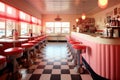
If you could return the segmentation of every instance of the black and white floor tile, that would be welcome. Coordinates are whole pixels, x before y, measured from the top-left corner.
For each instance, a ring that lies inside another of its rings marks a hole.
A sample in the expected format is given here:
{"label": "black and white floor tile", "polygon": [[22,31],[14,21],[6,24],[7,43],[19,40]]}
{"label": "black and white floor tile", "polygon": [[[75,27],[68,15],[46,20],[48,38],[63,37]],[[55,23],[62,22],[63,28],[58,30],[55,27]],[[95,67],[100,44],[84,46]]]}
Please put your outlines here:
{"label": "black and white floor tile", "polygon": [[92,80],[92,79],[89,73],[86,70],[85,74],[80,74],[75,72],[74,70],[74,66],[72,62],[71,63],[72,59],[71,55],[67,53],[66,43],[62,42],[49,42],[46,47],[42,49],[42,53],[41,54],[40,52],[38,57],[32,66],[27,69],[23,68],[20,69],[20,74],[21,72],[22,76],[21,80]]}

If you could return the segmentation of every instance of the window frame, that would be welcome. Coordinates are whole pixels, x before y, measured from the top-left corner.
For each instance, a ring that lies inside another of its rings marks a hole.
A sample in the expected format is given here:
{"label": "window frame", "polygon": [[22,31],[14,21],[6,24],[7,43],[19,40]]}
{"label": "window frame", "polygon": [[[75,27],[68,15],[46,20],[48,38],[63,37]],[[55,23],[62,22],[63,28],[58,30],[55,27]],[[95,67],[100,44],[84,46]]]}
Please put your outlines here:
{"label": "window frame", "polygon": [[[46,32],[47,34],[69,34],[70,33],[70,22],[47,22],[45,24],[46,25]],[[47,32],[47,28],[53,28],[53,32],[51,32],[51,33]],[[67,33],[63,33],[63,30],[64,28],[68,28],[69,30]],[[62,24],[64,24],[64,23],[68,23],[69,26],[66,26],[66,27],[65,26],[62,27]],[[59,32],[56,32],[56,28],[59,28],[60,30]],[[58,23],[60,26],[57,27],[57,25],[56,25]],[[53,25],[51,26],[50,23]],[[47,23],[49,23],[47,24]],[[49,25],[48,25],[49,24]],[[50,25],[50,26],[49,25]]]}

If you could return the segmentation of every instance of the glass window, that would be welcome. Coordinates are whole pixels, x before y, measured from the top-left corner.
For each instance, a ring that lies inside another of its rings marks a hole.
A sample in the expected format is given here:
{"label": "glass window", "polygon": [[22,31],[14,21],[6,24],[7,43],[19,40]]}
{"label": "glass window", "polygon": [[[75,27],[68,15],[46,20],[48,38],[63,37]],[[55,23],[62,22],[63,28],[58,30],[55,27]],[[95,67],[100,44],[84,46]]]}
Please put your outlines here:
{"label": "glass window", "polygon": [[55,27],[61,27],[61,22],[55,22],[54,25],[55,23]]}
{"label": "glass window", "polygon": [[54,22],[46,22],[46,27],[54,27]]}
{"label": "glass window", "polygon": [[61,33],[61,28],[55,27],[55,33],[57,33],[57,34]]}
{"label": "glass window", "polygon": [[70,27],[70,23],[68,22],[62,22],[62,27]]}
{"label": "glass window", "polygon": [[70,33],[70,29],[68,28],[62,28],[62,33]]}
{"label": "glass window", "polygon": [[24,22],[21,22],[21,35],[27,35],[28,33],[28,24]]}
{"label": "glass window", "polygon": [[30,20],[30,15],[28,14],[26,14],[26,21],[30,22],[31,18]]}
{"label": "glass window", "polygon": [[33,23],[37,23],[37,18],[33,17],[32,16],[32,21]]}
{"label": "glass window", "polygon": [[54,32],[53,27],[47,27],[46,29],[46,33],[53,33]]}
{"label": "glass window", "polygon": [[20,10],[19,15],[20,19],[25,20],[25,13],[21,11]]}
{"label": "glass window", "polygon": [[5,20],[0,19],[0,37],[5,37]]}
{"label": "glass window", "polygon": [[46,33],[53,33],[54,31],[54,22],[46,22]]}
{"label": "glass window", "polygon": [[18,18],[17,13],[17,9],[13,7],[6,5],[6,15],[10,17],[17,18]]}
{"label": "glass window", "polygon": [[11,7],[7,7],[7,14],[12,14],[12,8]]}
{"label": "glass window", "polygon": [[12,30],[15,29],[15,21],[9,20],[7,20],[6,23],[6,37],[12,36]]}
{"label": "glass window", "polygon": [[0,3],[0,12],[5,12],[5,4],[1,2]]}
{"label": "glass window", "polygon": [[70,22],[46,22],[46,33],[57,33],[55,34],[62,33],[70,33]]}
{"label": "glass window", "polygon": [[38,30],[37,25],[33,24],[32,27],[32,31],[33,33],[37,33],[37,28]]}

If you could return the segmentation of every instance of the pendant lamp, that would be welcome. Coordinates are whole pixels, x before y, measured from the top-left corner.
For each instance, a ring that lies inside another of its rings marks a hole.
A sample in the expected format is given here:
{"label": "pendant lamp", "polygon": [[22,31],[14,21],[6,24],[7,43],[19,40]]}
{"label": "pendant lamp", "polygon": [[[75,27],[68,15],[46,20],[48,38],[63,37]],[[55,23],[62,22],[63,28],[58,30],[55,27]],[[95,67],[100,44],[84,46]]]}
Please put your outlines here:
{"label": "pendant lamp", "polygon": [[99,7],[104,9],[105,8],[106,8],[108,4],[108,0],[98,0],[98,5]]}
{"label": "pendant lamp", "polygon": [[77,22],[80,20],[77,18],[76,21]]}
{"label": "pendant lamp", "polygon": [[59,16],[58,14],[57,17],[56,16],[55,21],[61,21],[62,20]]}
{"label": "pendant lamp", "polygon": [[85,1],[81,2],[83,3],[83,12],[81,16],[82,20],[85,20],[86,18],[85,12],[84,11],[84,7]]}
{"label": "pendant lamp", "polygon": [[86,15],[83,13],[81,17],[83,21],[84,20],[86,19]]}

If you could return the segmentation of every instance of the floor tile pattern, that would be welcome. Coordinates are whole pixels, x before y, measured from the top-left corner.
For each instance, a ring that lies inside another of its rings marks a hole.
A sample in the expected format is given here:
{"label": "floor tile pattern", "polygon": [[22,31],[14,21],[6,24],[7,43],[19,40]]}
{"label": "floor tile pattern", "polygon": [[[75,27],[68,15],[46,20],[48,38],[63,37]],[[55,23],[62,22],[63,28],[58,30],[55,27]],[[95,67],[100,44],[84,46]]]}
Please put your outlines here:
{"label": "floor tile pattern", "polygon": [[92,79],[89,73],[86,70],[85,74],[80,74],[75,72],[74,70],[74,66],[72,62],[70,61],[72,61],[72,57],[71,55],[67,53],[67,49],[66,44],[65,42],[50,42],[48,43],[47,43],[46,47],[45,47],[40,51],[43,53],[38,53],[39,56],[37,58],[33,65],[27,69],[23,68],[20,69],[20,74],[21,72],[22,76],[21,80],[92,80]]}

